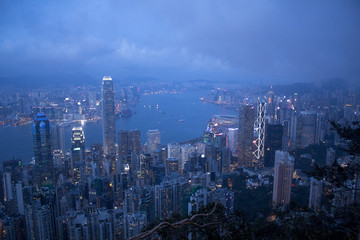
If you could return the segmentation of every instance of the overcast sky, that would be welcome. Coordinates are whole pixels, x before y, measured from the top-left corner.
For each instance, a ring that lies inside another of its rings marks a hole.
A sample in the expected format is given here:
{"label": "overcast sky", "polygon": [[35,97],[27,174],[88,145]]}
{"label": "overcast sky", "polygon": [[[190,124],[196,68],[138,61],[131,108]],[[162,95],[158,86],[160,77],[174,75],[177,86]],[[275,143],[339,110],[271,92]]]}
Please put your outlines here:
{"label": "overcast sky", "polygon": [[111,75],[118,78],[153,77],[164,80],[199,79],[238,81],[274,82],[316,81],[331,78],[342,78],[352,81],[360,81],[360,1],[334,0],[298,0],[251,0],[217,1],[205,0],[119,1],[91,0],[78,1],[0,0],[0,78],[31,74],[82,72],[99,79],[102,75]]}

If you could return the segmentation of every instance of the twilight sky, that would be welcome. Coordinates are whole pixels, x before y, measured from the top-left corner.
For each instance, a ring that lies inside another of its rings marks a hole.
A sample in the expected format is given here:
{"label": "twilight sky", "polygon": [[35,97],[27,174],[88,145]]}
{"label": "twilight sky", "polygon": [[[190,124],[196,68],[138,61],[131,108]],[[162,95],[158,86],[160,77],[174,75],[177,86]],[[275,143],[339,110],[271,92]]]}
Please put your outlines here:
{"label": "twilight sky", "polygon": [[27,75],[84,73],[97,79],[104,75],[109,75],[121,79],[153,77],[165,80],[173,80],[206,79],[220,81],[286,82],[323,80],[329,78],[343,78],[354,82],[360,80],[360,1],[356,0],[237,0],[232,1],[192,0],[173,1],[173,0],[130,1],[82,0],[44,1],[36,0],[28,1],[0,0],[0,79]]}

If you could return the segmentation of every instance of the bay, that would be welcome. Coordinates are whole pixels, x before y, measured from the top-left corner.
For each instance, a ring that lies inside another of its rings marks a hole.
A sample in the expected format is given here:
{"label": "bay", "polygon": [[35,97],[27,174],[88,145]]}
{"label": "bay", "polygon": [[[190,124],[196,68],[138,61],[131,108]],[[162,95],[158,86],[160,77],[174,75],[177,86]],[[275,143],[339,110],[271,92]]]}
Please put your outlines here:
{"label": "bay", "polygon": [[[140,100],[135,107],[130,107],[134,114],[132,117],[128,118],[117,119],[116,124],[117,130],[124,129],[126,130],[137,129],[141,131],[142,144],[146,143],[146,131],[150,129],[159,129],[161,132],[161,143],[166,144],[172,142],[181,142],[193,139],[202,136],[208,122],[215,114],[228,115],[238,115],[234,110],[225,108],[221,106],[200,101],[200,97],[204,96],[208,93],[200,91],[185,91],[187,92],[174,94],[169,93],[145,95],[142,95]],[[14,158],[22,159],[24,163],[30,162],[33,156],[33,142],[32,138],[31,125],[24,125],[26,126],[0,128],[0,162]],[[87,147],[94,143],[102,143],[102,123],[87,123],[84,127],[85,141]],[[71,127],[65,128],[66,147],[70,148]]]}

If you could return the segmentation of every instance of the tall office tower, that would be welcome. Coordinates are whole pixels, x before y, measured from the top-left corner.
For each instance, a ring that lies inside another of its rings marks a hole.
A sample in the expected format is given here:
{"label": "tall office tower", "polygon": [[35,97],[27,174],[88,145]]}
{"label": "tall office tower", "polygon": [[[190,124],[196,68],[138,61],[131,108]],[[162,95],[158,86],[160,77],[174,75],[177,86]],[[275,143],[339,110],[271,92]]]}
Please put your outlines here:
{"label": "tall office tower", "polygon": [[180,172],[182,172],[184,168],[187,161],[188,161],[189,155],[193,153],[196,150],[194,146],[190,144],[186,144],[181,146],[181,155],[180,168]]}
{"label": "tall office tower", "polygon": [[135,151],[136,154],[139,155],[141,150],[141,135],[140,131],[135,129],[136,130],[130,130],[128,136],[128,146],[129,150],[134,151]]}
{"label": "tall office tower", "polygon": [[332,148],[328,148],[330,149],[327,149],[326,161],[326,165],[330,166],[333,165],[334,161],[335,163],[336,157],[336,151]]}
{"label": "tall office tower", "polygon": [[119,154],[121,157],[127,155],[129,151],[134,151],[138,155],[140,154],[141,146],[141,135],[139,130],[132,130],[128,131],[124,130],[120,130],[118,133],[118,142]]}
{"label": "tall office tower", "polygon": [[239,136],[238,145],[239,167],[253,167],[253,143],[254,135],[253,137],[254,130],[255,110],[256,109],[252,106],[241,105],[239,112],[239,131],[238,138]]}
{"label": "tall office tower", "polygon": [[278,150],[282,150],[283,132],[283,125],[281,124],[268,124],[266,127],[265,141],[264,162],[264,166],[266,167],[270,167],[274,166],[275,158],[275,151]]}
{"label": "tall office tower", "polygon": [[180,151],[181,147],[180,144],[176,143],[169,143],[168,146],[167,158],[179,158],[180,160],[180,155],[181,149]]}
{"label": "tall office tower", "polygon": [[296,127],[296,148],[303,148],[309,145],[316,143],[318,143],[319,139],[319,124],[318,113],[314,112],[301,111],[299,115],[297,116]]}
{"label": "tall office tower", "polygon": [[228,128],[227,131],[227,146],[231,151],[233,153],[237,153],[238,139],[238,128]]}
{"label": "tall office tower", "polygon": [[279,151],[279,150],[275,152],[275,165],[274,174],[273,197],[273,202],[276,204],[289,204],[290,202],[291,190],[291,186],[294,169],[294,158],[287,152]]}
{"label": "tall office tower", "polygon": [[115,167],[116,147],[116,137],[115,114],[115,110],[114,93],[113,82],[111,77],[105,75],[102,82],[102,98],[103,104],[102,102],[103,120],[103,142],[104,154],[106,158],[107,163],[111,169],[108,173],[114,173],[116,166]]}
{"label": "tall office tower", "polygon": [[321,205],[322,184],[322,181],[312,178],[311,179],[310,190],[309,203],[308,207],[316,211],[320,209]]}
{"label": "tall office tower", "polygon": [[85,180],[85,138],[83,130],[81,126],[79,127],[73,127],[72,131],[71,144],[72,144],[71,149],[71,156],[72,162],[71,166],[73,173],[73,181],[76,183],[80,183],[81,180]]}
{"label": "tall office tower", "polygon": [[61,150],[64,155],[66,153],[65,140],[65,134],[64,127],[60,125],[57,124],[53,127],[52,128],[51,134],[53,146],[54,151],[55,150]]}
{"label": "tall office tower", "polygon": [[124,130],[120,130],[119,132],[118,130],[118,147],[119,151],[118,151],[120,158],[127,155],[128,153],[128,131]]}
{"label": "tall office tower", "polygon": [[104,154],[112,156],[116,153],[115,145],[116,139],[115,130],[116,132],[115,123],[115,110],[114,93],[113,82],[111,77],[105,76],[102,82],[102,94],[103,128],[103,140]]}
{"label": "tall office tower", "polygon": [[33,136],[34,149],[35,159],[35,173],[34,175],[36,184],[41,185],[46,182],[51,182],[53,175],[53,162],[51,144],[50,126],[50,122],[45,114],[39,113],[35,119],[34,118],[34,123],[32,128]]}
{"label": "tall office tower", "polygon": [[155,149],[159,147],[160,143],[160,131],[158,129],[154,129],[152,130],[148,130],[147,133],[147,151],[150,153],[152,153]]}
{"label": "tall office tower", "polygon": [[264,152],[265,132],[265,127],[266,103],[258,98],[257,109],[257,115],[254,127],[256,139],[254,143],[256,148],[254,152],[253,153],[256,159],[256,161],[258,165],[262,165],[261,158],[265,157],[264,156]]}

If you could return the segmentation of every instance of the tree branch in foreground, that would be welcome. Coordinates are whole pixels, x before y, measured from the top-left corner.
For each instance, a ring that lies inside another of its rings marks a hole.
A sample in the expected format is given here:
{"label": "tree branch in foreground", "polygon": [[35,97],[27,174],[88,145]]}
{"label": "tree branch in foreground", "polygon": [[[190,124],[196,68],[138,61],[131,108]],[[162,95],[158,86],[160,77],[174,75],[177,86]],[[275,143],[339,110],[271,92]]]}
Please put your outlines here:
{"label": "tree branch in foreground", "polygon": [[211,212],[207,213],[202,213],[193,215],[191,218],[187,218],[175,223],[163,222],[159,224],[154,228],[148,231],[129,238],[129,240],[138,240],[143,239],[150,236],[159,230],[164,229],[162,228],[170,227],[175,229],[183,225],[194,225],[200,228],[202,228],[206,227],[210,225],[219,224],[221,224],[221,222],[215,222],[209,223],[202,225],[196,224],[198,223],[193,222],[196,218],[201,217],[206,217],[212,215],[215,211],[217,204],[216,202]]}

